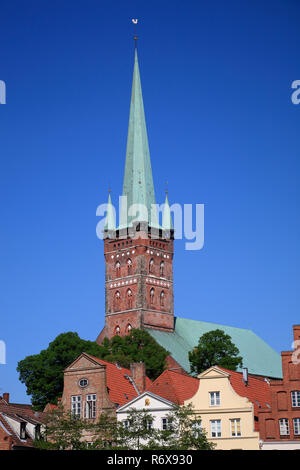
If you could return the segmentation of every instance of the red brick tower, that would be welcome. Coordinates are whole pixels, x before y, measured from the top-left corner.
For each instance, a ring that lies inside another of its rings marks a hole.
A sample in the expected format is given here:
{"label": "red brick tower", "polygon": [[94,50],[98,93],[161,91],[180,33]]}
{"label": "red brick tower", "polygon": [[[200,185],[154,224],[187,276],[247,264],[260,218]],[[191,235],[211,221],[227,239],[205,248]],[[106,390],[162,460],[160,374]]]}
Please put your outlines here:
{"label": "red brick tower", "polygon": [[116,228],[110,194],[104,231],[105,278],[105,327],[98,337],[96,342],[101,343],[104,337],[110,338],[115,335],[127,335],[131,328],[153,328],[169,331],[174,331],[173,288],[173,228],[169,204],[167,196],[163,211],[162,224],[160,225],[156,207],[148,141],[144,111],[137,54],[135,48],[135,58],[128,133],[122,205],[120,213],[120,225]]}

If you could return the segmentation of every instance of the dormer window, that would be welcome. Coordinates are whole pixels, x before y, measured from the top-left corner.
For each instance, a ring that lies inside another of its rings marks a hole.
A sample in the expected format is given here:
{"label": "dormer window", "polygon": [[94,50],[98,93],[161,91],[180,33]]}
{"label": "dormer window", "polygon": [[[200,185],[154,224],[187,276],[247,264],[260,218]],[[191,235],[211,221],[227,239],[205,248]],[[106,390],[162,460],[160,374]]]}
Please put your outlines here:
{"label": "dormer window", "polygon": [[21,440],[25,440],[26,438],[26,422],[21,422],[20,425],[20,438]]}

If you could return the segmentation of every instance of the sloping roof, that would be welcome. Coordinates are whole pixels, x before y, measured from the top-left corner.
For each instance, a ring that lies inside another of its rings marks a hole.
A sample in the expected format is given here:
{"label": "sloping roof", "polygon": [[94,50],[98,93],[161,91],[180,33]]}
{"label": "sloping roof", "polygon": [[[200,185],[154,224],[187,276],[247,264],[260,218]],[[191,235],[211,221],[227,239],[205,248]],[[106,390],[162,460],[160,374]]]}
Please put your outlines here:
{"label": "sloping roof", "polygon": [[6,418],[7,417],[19,423],[24,422],[28,422],[32,424],[43,424],[45,418],[45,414],[41,412],[37,412],[32,409],[29,405],[23,406],[25,405],[11,404],[3,400],[0,400],[0,422],[6,430],[12,437],[14,446],[23,447],[32,447],[33,443],[32,438],[28,436],[27,440],[20,440],[19,436],[12,428]]}
{"label": "sloping roof", "polygon": [[198,389],[199,385],[199,379],[182,374],[174,371],[166,370],[154,381],[148,389],[148,391],[153,393],[168,400],[173,403],[178,404],[183,404],[185,400],[189,399],[195,394]]}
{"label": "sloping roof", "polygon": [[271,392],[269,383],[265,380],[248,375],[248,384],[246,385],[243,379],[242,373],[233,371],[221,367],[217,367],[226,372],[230,375],[230,382],[232,386],[236,393],[243,397],[247,397],[254,405],[254,414],[258,417],[258,408],[266,408],[271,405]]}
{"label": "sloping roof", "polygon": [[[86,355],[96,360],[100,364],[106,366],[106,377],[109,396],[111,400],[121,406],[130,401],[134,398],[138,396],[138,394],[129,378],[125,377],[131,377],[131,371],[128,369],[95,357],[94,356]],[[146,376],[146,388],[150,387],[152,381]]]}
{"label": "sloping roof", "polygon": [[249,373],[274,378],[282,378],[282,369],[281,356],[251,330],[244,329],[194,320],[175,317],[175,329],[173,333],[147,328],[147,330],[156,341],[167,350],[168,350],[174,359],[188,372],[190,372],[190,365],[188,357],[188,352],[192,350],[198,343],[200,336],[209,331],[217,329],[221,329],[227,334],[231,336],[233,342],[238,348],[243,359],[243,366],[248,368]]}

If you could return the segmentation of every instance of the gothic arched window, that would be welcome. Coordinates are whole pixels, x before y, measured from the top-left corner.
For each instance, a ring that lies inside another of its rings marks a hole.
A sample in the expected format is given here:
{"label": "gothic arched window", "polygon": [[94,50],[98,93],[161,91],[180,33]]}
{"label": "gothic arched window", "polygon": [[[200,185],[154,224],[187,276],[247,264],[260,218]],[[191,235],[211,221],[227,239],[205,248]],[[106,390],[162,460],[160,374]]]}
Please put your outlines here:
{"label": "gothic arched window", "polygon": [[114,296],[114,311],[118,311],[120,307],[120,293],[121,292],[117,291]]}
{"label": "gothic arched window", "polygon": [[115,266],[116,270],[116,277],[120,277],[120,269],[121,265],[119,261],[117,261]]}
{"label": "gothic arched window", "polygon": [[161,261],[160,266],[160,276],[164,276],[164,261]]}
{"label": "gothic arched window", "polygon": [[165,295],[164,291],[161,291],[160,296],[160,305],[163,306],[164,306],[164,301]]}
{"label": "gothic arched window", "polygon": [[151,288],[150,291],[150,303],[153,304],[154,302],[154,292],[155,294],[154,288]]}
{"label": "gothic arched window", "polygon": [[127,335],[128,334],[130,334],[130,332],[132,329],[132,328],[131,324],[128,324],[126,328]]}
{"label": "gothic arched window", "polygon": [[115,335],[120,335],[120,327],[118,326],[116,326],[115,331]]}
{"label": "gothic arched window", "polygon": [[132,263],[131,259],[128,259],[127,262],[128,275],[131,275],[132,273]]}
{"label": "gothic arched window", "polygon": [[128,309],[131,309],[132,307],[132,293],[131,289],[128,289],[127,294],[127,305]]}
{"label": "gothic arched window", "polygon": [[153,258],[152,258],[149,263],[149,273],[153,273],[154,262]]}

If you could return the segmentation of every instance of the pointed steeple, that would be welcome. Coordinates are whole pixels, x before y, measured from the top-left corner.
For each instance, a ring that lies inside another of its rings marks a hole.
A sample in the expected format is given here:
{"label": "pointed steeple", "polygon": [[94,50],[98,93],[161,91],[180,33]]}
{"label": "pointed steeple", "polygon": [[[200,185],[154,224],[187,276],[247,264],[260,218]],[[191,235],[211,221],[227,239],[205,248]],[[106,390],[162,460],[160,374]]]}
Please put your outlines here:
{"label": "pointed steeple", "polygon": [[110,191],[109,189],[109,194],[107,208],[107,212],[105,222],[104,231],[115,231],[116,229],[115,216],[114,209],[112,204]]}
{"label": "pointed steeple", "polygon": [[[139,222],[148,222],[151,227],[158,228],[158,220],[157,211],[152,209],[152,205],[156,204],[155,197],[151,165],[148,141],[144,109],[140,77],[137,52],[137,48],[135,46],[135,56],[130,111],[127,144],[125,170],[123,186],[123,196],[127,196],[127,205],[122,203],[120,218],[120,228],[124,228],[132,226],[132,220],[138,219]],[[137,211],[136,216],[128,216],[128,211],[132,205],[142,205],[147,211]]]}
{"label": "pointed steeple", "polygon": [[166,190],[166,195],[163,213],[162,224],[162,229],[168,231],[173,230],[173,226],[171,212],[168,199],[168,193]]}

